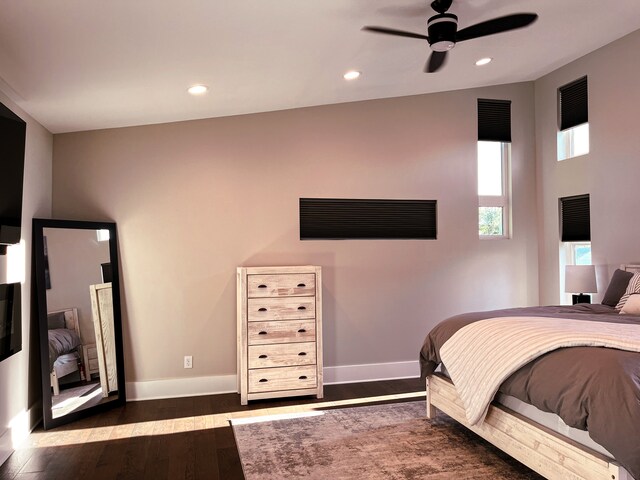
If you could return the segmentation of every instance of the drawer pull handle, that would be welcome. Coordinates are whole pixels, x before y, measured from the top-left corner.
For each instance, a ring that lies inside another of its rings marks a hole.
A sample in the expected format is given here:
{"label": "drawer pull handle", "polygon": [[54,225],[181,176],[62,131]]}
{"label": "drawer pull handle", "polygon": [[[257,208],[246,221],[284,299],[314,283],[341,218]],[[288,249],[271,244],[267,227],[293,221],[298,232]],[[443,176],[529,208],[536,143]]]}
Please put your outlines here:
{"label": "drawer pull handle", "polygon": [[267,335],[268,332],[266,331],[261,331],[260,330],[259,335]]}
{"label": "drawer pull handle", "polygon": [[267,355],[263,354],[258,357],[258,358],[262,359],[266,359],[267,357]]}
{"label": "drawer pull handle", "polygon": [[261,284],[257,286],[259,287],[257,288],[267,288],[267,285],[263,284]]}
{"label": "drawer pull handle", "polygon": [[302,328],[298,330],[298,333],[306,333],[306,329]]}
{"label": "drawer pull handle", "polygon": [[297,355],[301,356],[305,356],[307,355],[306,352],[301,352]]}
{"label": "drawer pull handle", "polygon": [[306,306],[300,306],[299,305],[298,310],[306,310]]}
{"label": "drawer pull handle", "polygon": [[307,376],[303,375],[304,376],[300,376],[299,379],[302,380],[308,379],[307,378]]}
{"label": "drawer pull handle", "polygon": [[258,381],[261,383],[269,382],[268,381],[268,379],[263,378]]}
{"label": "drawer pull handle", "polygon": [[262,307],[257,310],[260,312],[266,312],[267,310],[267,308],[263,307]]}
{"label": "drawer pull handle", "polygon": [[299,288],[303,288],[306,287],[306,284],[304,283],[300,283],[296,286]]}

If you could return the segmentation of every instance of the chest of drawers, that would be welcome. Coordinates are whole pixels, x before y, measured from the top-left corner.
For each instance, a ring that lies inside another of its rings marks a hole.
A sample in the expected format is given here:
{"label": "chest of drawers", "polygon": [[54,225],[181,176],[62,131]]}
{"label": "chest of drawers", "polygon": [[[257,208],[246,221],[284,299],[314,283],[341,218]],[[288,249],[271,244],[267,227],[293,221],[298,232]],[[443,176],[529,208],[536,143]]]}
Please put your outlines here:
{"label": "chest of drawers", "polygon": [[321,266],[290,266],[286,267],[238,267],[237,272],[237,324],[238,346],[238,386],[243,406],[250,400],[303,395],[315,395],[319,398],[323,397],[322,367]]}

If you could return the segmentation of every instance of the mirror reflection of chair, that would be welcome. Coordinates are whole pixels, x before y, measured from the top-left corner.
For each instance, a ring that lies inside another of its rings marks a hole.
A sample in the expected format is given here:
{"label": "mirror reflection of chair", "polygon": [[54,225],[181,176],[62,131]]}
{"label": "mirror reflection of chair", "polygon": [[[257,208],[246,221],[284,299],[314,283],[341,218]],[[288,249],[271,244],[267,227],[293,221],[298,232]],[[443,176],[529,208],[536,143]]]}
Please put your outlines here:
{"label": "mirror reflection of chair", "polygon": [[[116,224],[111,222],[92,222],[40,219],[34,219],[33,224],[36,289],[40,337],[44,426],[46,430],[122,404],[126,401],[123,356]],[[109,278],[104,278],[105,265],[108,267]]]}

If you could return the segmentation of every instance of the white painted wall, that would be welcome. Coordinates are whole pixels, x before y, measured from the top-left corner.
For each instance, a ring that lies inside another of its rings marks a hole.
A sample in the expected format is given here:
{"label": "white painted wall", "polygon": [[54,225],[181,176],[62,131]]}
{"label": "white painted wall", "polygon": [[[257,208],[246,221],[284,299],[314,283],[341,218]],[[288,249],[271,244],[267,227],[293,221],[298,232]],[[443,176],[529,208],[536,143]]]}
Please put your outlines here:
{"label": "white painted wall", "polygon": [[23,111],[6,95],[0,90],[0,101],[27,122],[24,183],[21,239],[24,250],[25,279],[22,283],[22,350],[0,363],[0,465],[11,452],[15,444],[25,438],[35,421],[41,417],[41,392],[39,372],[39,358],[37,341],[34,337],[37,331],[31,328],[35,321],[35,313],[32,309],[31,296],[31,287],[32,283],[31,268],[32,217],[49,217],[51,212],[52,170],[52,135]]}
{"label": "white painted wall", "polygon": [[[544,304],[556,304],[560,302],[559,242],[558,198],[589,192],[591,207],[592,260],[597,267],[600,292],[594,297],[594,301],[600,300],[615,268],[623,263],[640,262],[638,207],[640,203],[640,131],[638,127],[638,113],[640,109],[640,64],[637,53],[640,48],[640,30],[556,70],[535,82],[537,174],[540,234],[540,301]],[[557,88],[585,75],[588,75],[589,102],[590,154],[560,162],[556,160],[557,103]]]}

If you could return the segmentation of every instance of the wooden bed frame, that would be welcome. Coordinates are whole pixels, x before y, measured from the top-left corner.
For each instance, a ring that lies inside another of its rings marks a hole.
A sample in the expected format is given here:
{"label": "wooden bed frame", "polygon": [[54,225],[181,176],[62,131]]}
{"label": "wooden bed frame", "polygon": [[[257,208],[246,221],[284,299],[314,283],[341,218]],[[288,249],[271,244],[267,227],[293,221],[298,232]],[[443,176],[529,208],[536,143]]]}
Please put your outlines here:
{"label": "wooden bed frame", "polygon": [[[64,312],[65,324],[66,328],[74,330],[78,335],[79,338],[82,338],[80,332],[79,320],[77,310],[77,308],[68,308],[60,310],[49,312],[48,311],[47,315]],[[54,368],[50,373],[50,377],[51,385],[53,389],[53,395],[60,395],[59,381]],[[81,360],[82,358],[82,344],[80,350]]]}
{"label": "wooden bed frame", "polygon": [[487,416],[482,424],[472,426],[468,424],[463,404],[450,380],[441,374],[437,373],[427,378],[427,418],[433,418],[437,408],[517,460],[549,479],[633,480],[629,474],[613,460],[541,425],[501,405],[494,403],[490,406]]}
{"label": "wooden bed frame", "polygon": [[[426,392],[427,418],[434,418],[437,408],[517,460],[549,479],[614,480],[633,480],[630,474],[612,459],[584,446],[533,421],[520,414],[494,402],[489,408],[486,418],[481,424],[473,426],[467,422],[464,406],[451,380],[438,372],[426,379]],[[635,273],[640,272],[640,264],[621,265],[621,269]]]}

